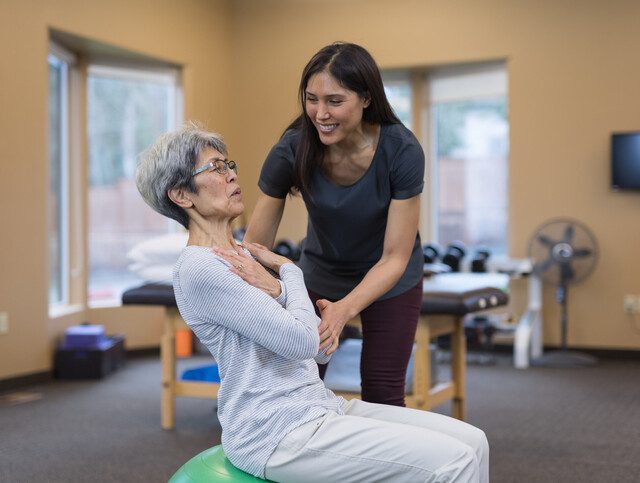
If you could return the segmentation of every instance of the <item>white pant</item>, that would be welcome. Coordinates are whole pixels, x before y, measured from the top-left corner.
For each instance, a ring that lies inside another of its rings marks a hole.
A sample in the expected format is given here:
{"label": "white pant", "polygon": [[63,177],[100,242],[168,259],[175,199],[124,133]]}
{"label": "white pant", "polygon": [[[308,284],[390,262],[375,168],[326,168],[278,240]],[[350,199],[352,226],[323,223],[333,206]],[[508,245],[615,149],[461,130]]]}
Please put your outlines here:
{"label": "white pant", "polygon": [[266,479],[282,483],[379,482],[399,483],[404,482],[447,482],[451,481],[488,483],[489,479],[489,447],[484,432],[466,423],[449,417],[426,411],[369,403],[354,399],[348,403],[344,416],[331,413],[302,425],[291,432],[283,439],[267,462]]}

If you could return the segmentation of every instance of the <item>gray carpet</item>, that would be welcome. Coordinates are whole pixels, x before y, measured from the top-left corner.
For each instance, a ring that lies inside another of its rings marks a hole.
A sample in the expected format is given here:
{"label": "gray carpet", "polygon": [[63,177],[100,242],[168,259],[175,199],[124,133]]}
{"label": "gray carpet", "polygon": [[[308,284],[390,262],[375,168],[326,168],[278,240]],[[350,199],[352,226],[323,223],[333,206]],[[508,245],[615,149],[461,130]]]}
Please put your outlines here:
{"label": "gray carpet", "polygon": [[[220,427],[216,419],[213,401],[185,398],[177,400],[176,429],[168,432],[160,429],[160,366],[157,356],[130,360],[124,368],[100,381],[59,381],[23,389],[26,402],[19,403],[0,397],[0,482],[165,482],[180,465],[192,456],[220,442]],[[484,429],[491,445],[491,482],[639,482],[640,477],[640,362],[602,361],[596,367],[585,369],[556,369],[540,368],[518,371],[510,367],[508,358],[499,357],[495,365],[469,365],[467,374],[468,421]],[[199,358],[180,365],[192,366],[210,359]],[[448,414],[448,404],[437,411]]]}

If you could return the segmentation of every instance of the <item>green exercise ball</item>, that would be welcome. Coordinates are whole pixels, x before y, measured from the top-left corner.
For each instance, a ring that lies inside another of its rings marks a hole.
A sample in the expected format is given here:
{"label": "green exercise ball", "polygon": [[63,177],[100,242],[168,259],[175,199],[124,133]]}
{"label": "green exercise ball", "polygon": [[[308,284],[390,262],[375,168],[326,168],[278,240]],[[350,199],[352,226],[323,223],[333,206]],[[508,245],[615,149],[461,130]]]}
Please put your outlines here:
{"label": "green exercise ball", "polygon": [[220,444],[202,452],[185,463],[170,479],[168,483],[194,483],[217,482],[235,482],[237,483],[264,482],[265,480],[255,477],[233,466],[226,457]]}

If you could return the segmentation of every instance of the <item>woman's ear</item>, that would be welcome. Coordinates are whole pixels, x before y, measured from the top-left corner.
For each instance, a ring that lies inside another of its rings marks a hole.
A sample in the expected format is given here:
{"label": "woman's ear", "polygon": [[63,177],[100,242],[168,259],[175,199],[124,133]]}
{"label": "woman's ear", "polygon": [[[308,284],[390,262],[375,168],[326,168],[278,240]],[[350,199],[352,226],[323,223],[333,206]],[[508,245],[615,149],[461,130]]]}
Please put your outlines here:
{"label": "woman's ear", "polygon": [[371,97],[369,93],[370,92],[366,92],[363,97],[363,108],[368,108],[371,102]]}
{"label": "woman's ear", "polygon": [[178,206],[184,209],[189,208],[193,206],[193,202],[190,197],[188,192],[183,188],[171,188],[167,193],[169,198]]}

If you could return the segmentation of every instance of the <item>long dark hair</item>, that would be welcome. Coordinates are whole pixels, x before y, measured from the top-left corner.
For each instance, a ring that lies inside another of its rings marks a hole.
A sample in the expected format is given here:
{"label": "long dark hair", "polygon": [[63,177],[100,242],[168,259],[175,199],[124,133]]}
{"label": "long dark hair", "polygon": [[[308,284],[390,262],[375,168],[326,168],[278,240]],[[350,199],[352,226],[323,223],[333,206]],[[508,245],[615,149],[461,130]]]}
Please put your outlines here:
{"label": "long dark hair", "polygon": [[305,106],[306,90],[309,80],[313,75],[326,71],[342,86],[356,93],[364,99],[370,99],[370,104],[363,110],[363,121],[375,124],[392,124],[401,122],[393,111],[386,97],[382,80],[378,66],[368,51],[359,45],[350,43],[336,42],[323,48],[314,55],[303,70],[299,86],[299,96],[302,112],[286,130],[293,129],[299,131],[299,139],[295,155],[294,185],[292,191],[310,191],[312,177],[315,170],[321,167],[325,147],[321,142],[315,126],[306,113]]}

